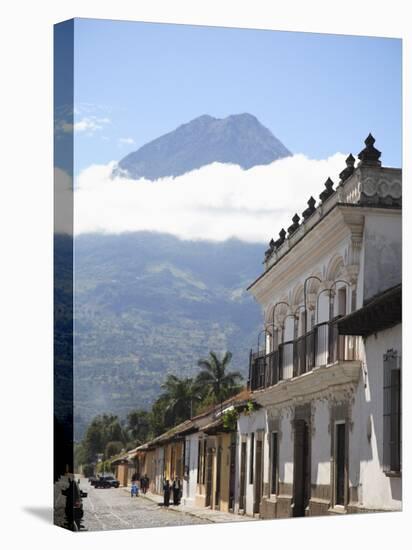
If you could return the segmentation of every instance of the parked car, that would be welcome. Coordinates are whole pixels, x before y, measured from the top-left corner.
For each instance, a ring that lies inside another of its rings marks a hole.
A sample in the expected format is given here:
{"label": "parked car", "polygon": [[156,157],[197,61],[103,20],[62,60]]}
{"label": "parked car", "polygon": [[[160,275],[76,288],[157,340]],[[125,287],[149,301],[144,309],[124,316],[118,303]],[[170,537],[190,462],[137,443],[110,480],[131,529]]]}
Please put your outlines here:
{"label": "parked car", "polygon": [[62,489],[62,494],[66,497],[65,512],[67,525],[70,529],[76,531],[80,530],[80,524],[84,514],[82,499],[87,497],[87,493],[81,490],[78,482],[74,480],[70,479],[69,484],[66,489]]}
{"label": "parked car", "polygon": [[88,478],[89,483],[93,486],[95,486],[95,484],[98,480],[99,479],[95,476],[92,476]]}
{"label": "parked car", "polygon": [[99,475],[97,481],[95,481],[94,486],[96,488],[113,488],[111,487],[118,488],[120,484],[120,482],[112,475],[101,475],[100,477]]}

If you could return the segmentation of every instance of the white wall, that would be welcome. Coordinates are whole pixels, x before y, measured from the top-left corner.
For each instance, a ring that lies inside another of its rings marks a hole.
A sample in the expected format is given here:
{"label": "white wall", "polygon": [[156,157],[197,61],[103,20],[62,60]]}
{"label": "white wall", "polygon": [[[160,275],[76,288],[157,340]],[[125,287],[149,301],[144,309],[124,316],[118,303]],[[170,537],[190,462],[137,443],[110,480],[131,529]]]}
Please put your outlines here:
{"label": "white wall", "polygon": [[389,213],[391,214],[368,213],[365,219],[364,233],[365,251],[364,289],[364,299],[370,298],[376,294],[401,282],[402,268],[402,222],[401,213]]}
{"label": "white wall", "polygon": [[[383,442],[383,355],[391,348],[402,354],[402,335],[401,324],[366,338],[365,345],[366,367],[367,375],[366,379],[367,385],[366,390],[363,384],[359,384],[352,412],[353,428],[350,438],[350,462],[349,467],[350,485],[356,485],[359,481],[359,493],[362,506],[371,509],[401,509],[401,478],[388,478],[383,471],[382,464]],[[371,439],[369,443],[367,435],[368,424],[368,418],[370,418],[371,428]]]}
{"label": "white wall", "polygon": [[294,448],[293,443],[293,437],[291,421],[291,411],[284,409],[282,411],[281,424],[281,439],[279,445],[279,481],[285,483],[293,483],[293,452]]}
{"label": "white wall", "polygon": [[198,453],[198,448],[199,434],[197,433],[186,436],[186,455],[185,460],[188,467],[188,477],[185,476],[183,483],[183,495],[182,499],[183,503],[193,503],[196,495],[197,481]]}
{"label": "white wall", "polygon": [[311,454],[311,483],[319,485],[330,485],[330,479],[331,435],[328,430],[330,419],[329,403],[325,400],[323,401],[317,400],[312,405],[314,408],[314,425],[315,427],[312,439]]}
{"label": "white wall", "polygon": [[[238,420],[238,433],[241,435],[247,435],[246,462],[246,509],[245,511],[247,515],[253,515],[254,495],[254,485],[249,483],[250,461],[250,456],[251,434],[255,433],[254,456],[254,464],[256,464],[256,441],[257,437],[256,432],[259,430],[265,431],[266,427],[266,410],[262,408],[248,415],[244,414],[241,414]],[[237,462],[238,466],[236,470],[236,477],[237,495],[236,500],[238,505],[238,499],[240,480],[240,471],[239,473],[241,454],[240,438],[239,440]],[[265,456],[265,440],[264,443],[263,456]],[[264,462],[264,469],[266,469],[266,462]],[[256,474],[254,471],[254,479]]]}

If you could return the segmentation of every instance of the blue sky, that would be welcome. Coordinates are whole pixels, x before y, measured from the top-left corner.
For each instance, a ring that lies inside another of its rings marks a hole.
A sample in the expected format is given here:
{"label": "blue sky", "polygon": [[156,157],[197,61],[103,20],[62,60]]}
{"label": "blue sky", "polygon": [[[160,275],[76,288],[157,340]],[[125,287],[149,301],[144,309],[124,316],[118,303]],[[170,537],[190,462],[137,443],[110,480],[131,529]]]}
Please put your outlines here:
{"label": "blue sky", "polygon": [[377,139],[376,146],[383,152],[382,159],[384,165],[401,166],[401,41],[396,39],[221,28],[82,19],[75,19],[75,71],[75,173],[93,164],[117,160],[151,140],[202,114],[220,117],[245,112],[253,114],[266,126],[294,153],[303,153],[314,159],[323,159],[337,152],[359,152],[367,134],[371,131]]}

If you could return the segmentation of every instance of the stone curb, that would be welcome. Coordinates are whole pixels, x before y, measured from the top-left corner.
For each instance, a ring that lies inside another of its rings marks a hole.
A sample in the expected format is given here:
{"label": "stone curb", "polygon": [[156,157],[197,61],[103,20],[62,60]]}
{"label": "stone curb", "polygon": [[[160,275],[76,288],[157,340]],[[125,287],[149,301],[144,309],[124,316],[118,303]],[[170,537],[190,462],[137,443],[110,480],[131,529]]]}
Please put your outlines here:
{"label": "stone curb", "polygon": [[[202,520],[207,521],[214,524],[219,523],[225,523],[222,521],[214,520],[213,518],[203,515],[201,511],[197,512],[192,509],[188,510],[183,508],[170,507],[166,509],[169,511],[179,513],[184,513]],[[138,498],[144,498],[152,502],[159,504],[158,497],[146,494],[147,495],[140,493]],[[240,520],[233,519],[229,518],[226,523],[230,522],[235,523]],[[122,488],[130,494],[130,489],[126,487]],[[254,520],[251,517],[250,520]]]}

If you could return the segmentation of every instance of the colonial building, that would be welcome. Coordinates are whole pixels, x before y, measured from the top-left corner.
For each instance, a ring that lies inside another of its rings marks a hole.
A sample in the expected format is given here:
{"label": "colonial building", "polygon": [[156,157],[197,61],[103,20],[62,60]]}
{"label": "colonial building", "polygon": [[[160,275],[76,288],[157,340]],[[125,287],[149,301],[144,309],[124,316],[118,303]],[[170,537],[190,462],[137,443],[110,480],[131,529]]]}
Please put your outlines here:
{"label": "colonial building", "polygon": [[401,504],[400,417],[401,327],[401,170],[381,166],[380,153],[374,146],[375,139],[369,134],[356,166],[354,156],[349,156],[337,186],[328,178],[317,205],[311,196],[301,218],[296,213],[288,230],[281,229],[278,240],[272,240],[265,254],[265,271],[248,287],[264,311],[264,324],[250,357],[249,385],[254,400],[261,408],[248,415],[241,415],[238,422],[239,440],[235,509],[248,514],[258,514],[263,518],[283,517],[382,510],[400,510]]}
{"label": "colonial building", "polygon": [[158,494],[163,493],[163,483],[166,479],[170,481],[177,477],[182,481],[182,503],[202,507],[206,507],[226,512],[234,510],[235,498],[235,491],[237,428],[236,415],[230,424],[226,423],[228,413],[246,408],[250,394],[245,389],[239,394],[218,405],[210,407],[200,414],[184,422],[145,444],[138,447],[134,452],[138,458],[141,475],[149,476],[151,492]]}

